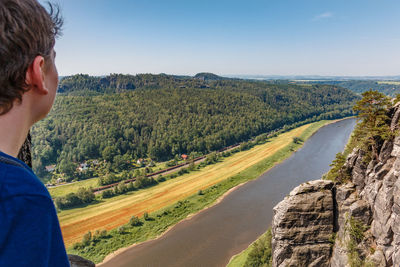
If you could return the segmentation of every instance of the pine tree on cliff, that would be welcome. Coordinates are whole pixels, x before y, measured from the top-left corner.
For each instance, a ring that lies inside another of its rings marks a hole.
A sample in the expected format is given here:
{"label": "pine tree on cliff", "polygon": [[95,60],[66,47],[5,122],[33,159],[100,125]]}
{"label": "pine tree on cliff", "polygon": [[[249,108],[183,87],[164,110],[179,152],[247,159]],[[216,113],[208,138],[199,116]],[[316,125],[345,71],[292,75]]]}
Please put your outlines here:
{"label": "pine tree on cliff", "polygon": [[363,98],[357,102],[353,109],[358,113],[358,118],[359,122],[355,130],[354,136],[362,145],[365,151],[371,151],[372,153],[371,157],[378,160],[378,151],[384,140],[389,139],[392,135],[390,128],[390,118],[388,115],[388,108],[391,104],[389,98],[380,92],[370,90],[362,93]]}

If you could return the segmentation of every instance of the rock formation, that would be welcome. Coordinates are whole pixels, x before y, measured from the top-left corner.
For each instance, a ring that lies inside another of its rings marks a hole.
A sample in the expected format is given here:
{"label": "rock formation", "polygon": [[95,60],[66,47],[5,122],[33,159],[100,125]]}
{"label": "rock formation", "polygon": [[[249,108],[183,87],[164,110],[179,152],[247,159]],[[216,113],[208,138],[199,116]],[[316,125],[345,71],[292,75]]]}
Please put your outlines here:
{"label": "rock formation", "polygon": [[[350,175],[350,181],[342,183],[336,183],[326,180],[320,180],[308,182],[297,187],[282,201],[274,209],[274,216],[272,224],[272,242],[273,266],[400,266],[400,135],[397,131],[398,136],[384,142],[380,149],[378,158],[367,162],[364,151],[356,149],[348,156],[344,167]],[[391,130],[396,132],[399,124],[400,109],[398,105],[390,111],[391,117]]]}
{"label": "rock formation", "polygon": [[329,258],[331,247],[330,239],[334,230],[334,209],[333,194],[332,190],[334,183],[330,181],[317,180],[303,184],[296,188],[282,201],[274,208],[274,214],[272,230],[273,240],[272,239],[273,259],[273,266],[326,266],[329,262]]}
{"label": "rock formation", "polygon": [[76,255],[73,255],[69,254],[68,257],[70,264],[71,267],[95,267],[95,264],[92,262],[86,259]]}

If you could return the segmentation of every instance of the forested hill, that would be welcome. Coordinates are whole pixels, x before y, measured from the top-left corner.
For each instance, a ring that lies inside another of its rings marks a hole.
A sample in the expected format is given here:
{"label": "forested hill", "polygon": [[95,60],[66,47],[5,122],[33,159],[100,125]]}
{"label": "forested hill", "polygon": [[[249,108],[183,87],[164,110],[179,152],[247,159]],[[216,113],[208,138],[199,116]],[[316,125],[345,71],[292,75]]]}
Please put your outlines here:
{"label": "forested hill", "polygon": [[[79,74],[65,77],[61,79],[58,92],[63,94],[86,95],[91,95],[107,93],[117,93],[135,90],[136,89],[150,89],[173,88],[181,87],[208,88],[210,82],[219,81],[237,81],[241,79],[228,78],[219,76],[212,73],[205,73],[199,73],[192,77],[188,76],[179,76],[163,74],[142,74],[134,75],[112,74],[102,77],[96,77],[83,74]],[[400,93],[400,81],[362,80],[292,80],[268,80],[268,83],[275,84],[295,83],[298,84],[324,84],[338,86],[346,88],[356,93],[360,94],[371,89],[376,90],[390,96],[394,97]]]}
{"label": "forested hill", "polygon": [[[276,85],[267,83],[242,80],[221,80],[205,82],[194,78],[183,78],[165,75],[139,75],[135,76],[113,75],[103,78],[78,75],[63,80],[60,87],[71,91],[86,90],[123,92],[91,95],[59,94],[52,110],[48,117],[37,124],[32,130],[34,159],[34,168],[39,173],[43,172],[44,166],[57,163],[57,166],[72,162],[81,162],[88,159],[104,159],[112,163],[125,162],[139,158],[150,157],[155,160],[166,160],[182,153],[200,152],[204,153],[246,140],[254,136],[304,120],[329,119],[351,115],[354,101],[359,97],[345,88],[328,85]],[[131,90],[128,88],[149,88]]]}
{"label": "forested hill", "polygon": [[225,78],[211,73],[197,73],[194,77],[186,76],[178,76],[163,74],[156,75],[152,74],[125,75],[121,74],[112,74],[102,77],[96,77],[83,74],[79,74],[71,76],[63,77],[60,82],[58,92],[61,93],[85,95],[92,95],[96,93],[111,93],[129,91],[137,89],[149,89],[172,88],[183,87],[204,88],[208,87],[207,82],[221,80],[230,80],[229,78]]}
{"label": "forested hill", "polygon": [[212,80],[221,80],[225,79],[225,80],[229,78],[226,78],[216,75],[212,73],[199,73],[194,76],[195,79],[199,79],[207,81]]}
{"label": "forested hill", "polygon": [[349,89],[356,93],[360,94],[366,91],[371,90],[375,90],[383,93],[388,96],[394,97],[398,94],[400,94],[400,81],[391,81],[369,80],[328,80],[324,81],[323,80],[319,81],[311,81],[305,83],[312,84],[327,84],[344,87]]}

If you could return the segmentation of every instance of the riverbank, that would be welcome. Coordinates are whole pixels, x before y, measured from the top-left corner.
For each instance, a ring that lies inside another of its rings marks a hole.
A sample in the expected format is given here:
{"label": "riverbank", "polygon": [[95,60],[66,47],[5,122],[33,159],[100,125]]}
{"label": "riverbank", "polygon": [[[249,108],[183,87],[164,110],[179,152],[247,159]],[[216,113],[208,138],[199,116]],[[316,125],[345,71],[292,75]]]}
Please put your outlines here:
{"label": "riverbank", "polygon": [[[151,240],[148,240],[142,243],[137,243],[133,244],[128,247],[121,248],[117,250],[106,256],[102,262],[96,265],[96,266],[100,267],[108,262],[125,251],[126,251],[140,244],[141,244],[161,238],[163,236],[173,229],[175,225],[172,225],[164,232],[162,234]],[[205,211],[213,206],[218,204],[219,203],[229,194],[237,189],[241,186],[245,184],[245,182],[242,183],[230,189],[221,196],[210,206],[208,206],[199,211],[200,212],[190,214],[184,219],[179,222],[183,222],[191,219],[195,216]]]}
{"label": "riverbank", "polygon": [[[323,121],[300,127],[272,139],[268,143],[254,147],[253,149],[235,154],[232,158],[237,157],[233,163],[231,158],[226,159],[223,162],[210,167],[213,171],[208,171],[202,175],[207,174],[206,177],[216,172],[216,168],[220,168],[225,169],[230,167],[225,164],[231,165],[235,175],[223,176],[221,181],[207,187],[209,189],[204,189],[202,195],[192,193],[190,197],[173,205],[156,212],[149,214],[155,219],[151,221],[144,221],[143,225],[139,227],[129,227],[121,234],[114,230],[109,232],[110,237],[96,242],[81,250],[69,250],[73,253],[77,253],[98,262],[104,259],[105,256],[119,248],[126,247],[134,243],[142,242],[148,239],[153,239],[162,234],[173,225],[190,215],[210,206],[215,205],[215,201],[223,195],[229,190],[245,182],[256,178],[266,170],[288,157],[297,149],[302,145],[293,142],[293,137],[299,137],[304,140],[309,137],[318,129],[330,121]],[[235,168],[238,164],[242,168]],[[217,172],[217,176],[221,173]]]}

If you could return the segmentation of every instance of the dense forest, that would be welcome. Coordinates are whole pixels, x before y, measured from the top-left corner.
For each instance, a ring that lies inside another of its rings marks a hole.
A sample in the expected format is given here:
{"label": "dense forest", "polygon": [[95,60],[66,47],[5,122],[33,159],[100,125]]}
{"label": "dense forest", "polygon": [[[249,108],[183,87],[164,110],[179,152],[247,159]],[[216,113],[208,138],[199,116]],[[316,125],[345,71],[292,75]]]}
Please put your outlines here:
{"label": "dense forest", "polygon": [[234,79],[224,78],[211,73],[199,73],[193,77],[168,75],[164,74],[155,75],[151,74],[126,75],[118,74],[114,74],[104,77],[97,77],[81,74],[65,77],[61,81],[59,86],[58,93],[64,93],[76,95],[92,95],[98,93],[117,93],[129,91],[137,89],[142,89],[183,88],[187,87],[196,88],[207,88],[208,86],[207,81],[228,80],[232,80]]}
{"label": "dense forest", "polygon": [[352,115],[352,106],[359,97],[348,90],[337,86],[327,85],[302,85],[280,84],[232,79],[223,79],[218,76],[205,73],[194,78],[165,75],[156,75],[146,74],[133,76],[116,74],[105,77],[93,77],[86,75],[77,75],[63,78],[54,106],[48,117],[40,122],[32,128],[34,168],[39,175],[44,173],[44,166],[56,163],[59,169],[76,168],[77,163],[90,159],[97,159],[116,164],[124,164],[136,159],[149,157],[155,161],[168,160],[179,154],[195,152],[207,153],[251,138],[262,133],[268,132],[303,120],[331,119]]}
{"label": "dense forest", "polygon": [[366,91],[371,90],[375,90],[380,92],[388,96],[394,97],[400,93],[400,82],[396,81],[392,82],[387,81],[369,80],[330,80],[324,81],[311,81],[305,83],[312,84],[328,84],[342,87],[347,88],[351,90],[356,93],[360,94]]}

